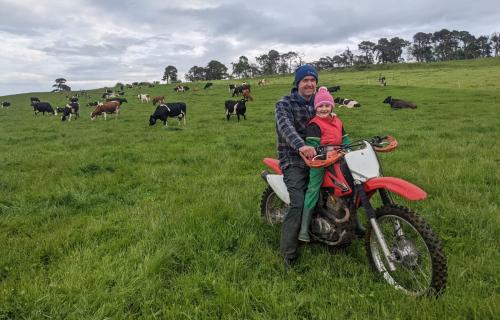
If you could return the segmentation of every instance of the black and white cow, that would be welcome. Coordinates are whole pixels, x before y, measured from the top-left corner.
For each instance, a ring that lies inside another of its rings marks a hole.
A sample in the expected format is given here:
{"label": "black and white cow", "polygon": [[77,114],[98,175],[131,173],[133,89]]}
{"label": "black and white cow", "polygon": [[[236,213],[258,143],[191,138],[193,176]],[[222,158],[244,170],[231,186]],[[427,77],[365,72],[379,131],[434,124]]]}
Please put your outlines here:
{"label": "black and white cow", "polygon": [[226,100],[225,103],[226,117],[229,122],[231,115],[236,115],[238,119],[238,123],[240,120],[240,116],[242,116],[246,121],[246,115],[245,117],[246,109],[246,104],[245,106],[246,100],[244,99],[240,99],[242,100]]}
{"label": "black and white cow", "polygon": [[79,102],[77,101],[79,100],[78,97],[74,96],[70,98],[69,97],[69,101],[73,103]]}
{"label": "black and white cow", "polygon": [[5,101],[1,103],[2,108],[7,108],[11,106],[11,103],[6,101]]}
{"label": "black and white cow", "polygon": [[57,115],[57,113],[48,102],[33,102],[32,105],[34,109],[34,114],[36,115],[40,112],[42,112],[43,115],[45,115],[45,112],[50,113],[54,115]]}
{"label": "black and white cow", "polygon": [[415,103],[399,99],[395,99],[391,97],[393,96],[389,96],[382,102],[385,103],[390,104],[391,108],[396,109],[409,108],[413,109],[417,108],[417,105]]}
{"label": "black and white cow", "polygon": [[167,117],[177,117],[180,125],[181,120],[184,119],[184,126],[186,123],[186,111],[187,107],[184,102],[174,102],[172,103],[160,104],[156,109],[154,113],[150,116],[149,123],[150,127],[151,126],[155,125],[156,121],[159,120],[163,121],[165,126],[168,126],[167,121]]}
{"label": "black and white cow", "polygon": [[358,101],[351,99],[337,97],[337,98],[334,99],[334,102],[339,106],[344,106],[348,108],[361,107],[361,105]]}
{"label": "black and white cow", "polygon": [[[65,121],[67,118],[69,122],[70,120],[71,122],[72,115],[75,115],[75,119],[78,119],[79,115],[79,106],[78,102],[71,102],[65,106],[62,111],[61,121]],[[57,110],[59,113],[59,108]]]}
{"label": "black and white cow", "polygon": [[30,101],[33,106],[33,103],[40,102],[39,98],[37,97],[30,97]]}
{"label": "black and white cow", "polygon": [[204,89],[206,89],[210,88],[213,84],[214,83],[209,82],[205,84]]}

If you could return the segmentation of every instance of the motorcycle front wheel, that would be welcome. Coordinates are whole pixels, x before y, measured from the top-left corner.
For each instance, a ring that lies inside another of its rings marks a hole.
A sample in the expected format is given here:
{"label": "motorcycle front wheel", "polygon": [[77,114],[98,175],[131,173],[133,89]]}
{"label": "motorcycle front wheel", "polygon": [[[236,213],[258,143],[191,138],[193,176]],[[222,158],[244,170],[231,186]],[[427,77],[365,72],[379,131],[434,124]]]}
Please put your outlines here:
{"label": "motorcycle front wheel", "polygon": [[266,222],[272,225],[282,223],[286,214],[288,210],[288,205],[281,200],[270,186],[267,186],[263,193],[261,197],[261,201],[260,205],[261,211],[261,215]]}
{"label": "motorcycle front wheel", "polygon": [[426,222],[414,212],[405,207],[397,205],[386,205],[376,210],[377,222],[390,252],[392,261],[396,268],[396,271],[390,271],[386,260],[373,229],[370,224],[366,234],[366,250],[372,266],[390,285],[410,295],[418,296],[427,295],[431,296],[438,295],[445,290],[447,275],[447,261],[440,242],[437,236]]}

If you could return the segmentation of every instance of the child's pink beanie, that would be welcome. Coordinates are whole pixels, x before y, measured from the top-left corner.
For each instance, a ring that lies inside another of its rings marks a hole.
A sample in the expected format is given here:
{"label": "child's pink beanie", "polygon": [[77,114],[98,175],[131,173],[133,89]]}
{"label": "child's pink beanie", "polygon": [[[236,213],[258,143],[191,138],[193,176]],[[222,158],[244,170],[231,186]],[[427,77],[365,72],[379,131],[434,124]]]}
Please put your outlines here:
{"label": "child's pink beanie", "polygon": [[322,105],[323,104],[330,104],[333,108],[335,105],[334,100],[332,96],[328,91],[326,87],[320,87],[315,96],[314,103],[314,109],[316,110],[318,106]]}

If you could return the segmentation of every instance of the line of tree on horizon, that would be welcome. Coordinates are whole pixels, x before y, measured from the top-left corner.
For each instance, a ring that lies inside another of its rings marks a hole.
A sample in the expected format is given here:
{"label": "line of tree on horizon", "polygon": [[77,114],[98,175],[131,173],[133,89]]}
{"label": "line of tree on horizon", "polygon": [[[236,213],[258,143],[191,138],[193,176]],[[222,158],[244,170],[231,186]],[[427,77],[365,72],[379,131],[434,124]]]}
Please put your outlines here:
{"label": "line of tree on horizon", "polygon": [[[462,31],[442,29],[433,33],[418,32],[413,37],[413,42],[396,37],[390,39],[380,38],[376,43],[369,41],[363,41],[357,45],[360,55],[356,55],[348,48],[339,55],[322,57],[316,61],[308,62],[320,70],[330,70],[351,67],[359,67],[376,64],[401,63],[407,62],[402,56],[405,51],[411,61],[426,62],[473,59],[496,56],[500,55],[500,32],[495,32],[489,37],[484,35],[476,37],[467,31]],[[222,63],[216,60],[211,60],[206,67],[194,66],[189,69],[185,76],[186,81],[196,81],[217,80],[235,78],[252,78],[258,76],[268,76],[292,73],[294,69],[304,63],[303,55],[293,51],[281,54],[276,50],[272,49],[268,53],[255,57],[256,63],[250,63],[246,56],[240,56],[238,62],[232,62],[232,73],[228,74],[228,68]],[[162,80],[168,82],[180,82],[177,75],[178,71],[175,66],[170,65],[165,68]]]}

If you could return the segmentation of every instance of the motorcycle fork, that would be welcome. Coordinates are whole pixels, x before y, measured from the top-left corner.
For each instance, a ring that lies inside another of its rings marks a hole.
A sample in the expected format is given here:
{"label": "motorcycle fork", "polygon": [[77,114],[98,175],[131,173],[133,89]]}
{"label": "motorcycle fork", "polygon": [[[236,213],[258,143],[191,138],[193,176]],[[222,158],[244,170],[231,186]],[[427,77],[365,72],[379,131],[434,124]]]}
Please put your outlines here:
{"label": "motorcycle fork", "polygon": [[361,182],[359,181],[355,181],[355,186],[362,205],[368,218],[373,230],[374,230],[377,241],[381,248],[389,267],[389,271],[394,271],[396,270],[395,266],[392,261],[392,255],[389,250],[386,242],[382,233],[376,220],[376,216],[375,211],[372,206],[365,191]]}
{"label": "motorcycle fork", "polygon": [[[388,191],[384,189],[378,189],[383,204],[386,205],[394,204],[394,202],[392,198],[390,193],[386,192]],[[393,221],[394,227],[394,231],[397,237],[400,238],[404,237],[404,233],[400,224],[398,220]]]}

